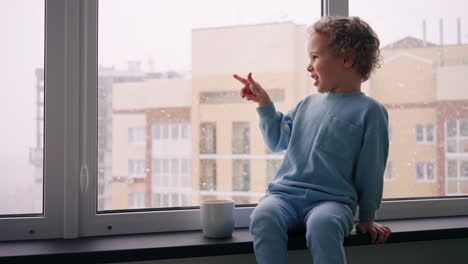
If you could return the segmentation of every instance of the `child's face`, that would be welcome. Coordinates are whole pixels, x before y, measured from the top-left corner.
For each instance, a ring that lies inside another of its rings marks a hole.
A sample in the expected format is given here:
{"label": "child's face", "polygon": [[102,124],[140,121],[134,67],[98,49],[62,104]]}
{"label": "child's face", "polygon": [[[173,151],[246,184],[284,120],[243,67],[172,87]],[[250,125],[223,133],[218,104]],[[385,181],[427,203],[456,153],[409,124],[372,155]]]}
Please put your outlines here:
{"label": "child's face", "polygon": [[314,32],[310,36],[308,46],[308,50],[310,61],[307,70],[311,73],[311,77],[315,80],[314,84],[320,93],[335,91],[340,85],[344,69],[343,58],[336,56],[328,45],[329,38],[327,34]]}

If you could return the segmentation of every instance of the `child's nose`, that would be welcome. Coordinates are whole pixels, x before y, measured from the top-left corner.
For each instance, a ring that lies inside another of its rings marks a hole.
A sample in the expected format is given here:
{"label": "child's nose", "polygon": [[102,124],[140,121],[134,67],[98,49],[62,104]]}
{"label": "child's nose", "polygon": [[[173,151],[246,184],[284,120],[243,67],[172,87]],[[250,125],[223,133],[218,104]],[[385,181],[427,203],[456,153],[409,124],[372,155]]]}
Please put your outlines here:
{"label": "child's nose", "polygon": [[307,71],[312,72],[313,71],[313,67],[312,64],[309,64],[307,67]]}

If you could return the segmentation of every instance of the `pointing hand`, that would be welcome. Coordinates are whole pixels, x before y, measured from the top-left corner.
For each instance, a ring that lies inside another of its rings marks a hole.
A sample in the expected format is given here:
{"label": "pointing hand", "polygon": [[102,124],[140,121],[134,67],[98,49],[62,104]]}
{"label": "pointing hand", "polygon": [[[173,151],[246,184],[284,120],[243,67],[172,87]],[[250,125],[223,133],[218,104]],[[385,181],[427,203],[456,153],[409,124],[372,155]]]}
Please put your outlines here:
{"label": "pointing hand", "polygon": [[264,88],[252,78],[252,73],[249,73],[246,79],[234,74],[233,77],[244,85],[240,92],[240,97],[245,98],[249,101],[253,101],[259,103],[259,106],[262,106],[271,102],[271,100],[268,94]]}

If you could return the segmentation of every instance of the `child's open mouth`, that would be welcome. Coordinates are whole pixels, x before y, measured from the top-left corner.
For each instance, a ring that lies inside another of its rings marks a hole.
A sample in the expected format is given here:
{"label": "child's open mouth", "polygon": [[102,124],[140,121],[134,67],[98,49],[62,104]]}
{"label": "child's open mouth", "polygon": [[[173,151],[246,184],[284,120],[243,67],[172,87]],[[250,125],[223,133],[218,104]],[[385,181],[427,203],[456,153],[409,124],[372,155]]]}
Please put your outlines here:
{"label": "child's open mouth", "polygon": [[319,80],[318,75],[314,74],[312,74],[311,77],[315,80],[314,85],[315,87],[318,83],[318,78]]}

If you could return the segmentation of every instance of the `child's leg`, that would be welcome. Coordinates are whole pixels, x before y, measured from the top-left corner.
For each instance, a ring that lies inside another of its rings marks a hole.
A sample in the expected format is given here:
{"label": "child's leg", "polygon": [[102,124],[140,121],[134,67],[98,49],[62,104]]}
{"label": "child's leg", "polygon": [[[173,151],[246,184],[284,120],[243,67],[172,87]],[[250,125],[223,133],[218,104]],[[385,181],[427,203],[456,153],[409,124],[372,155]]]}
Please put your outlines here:
{"label": "child's leg", "polygon": [[312,254],[314,264],[342,264],[346,263],[346,259],[343,244],[344,238],[349,235],[354,225],[352,211],[345,204],[333,201],[320,201],[315,204],[306,215],[305,220],[307,231],[306,233],[307,245]]}
{"label": "child's leg", "polygon": [[250,231],[253,235],[254,249],[257,263],[262,264],[266,263],[270,264],[283,263],[287,263],[288,255],[287,251],[288,231],[296,226],[299,222],[296,211],[294,209],[291,203],[281,196],[276,194],[271,194],[263,199],[254,210],[251,216],[251,220]]}

